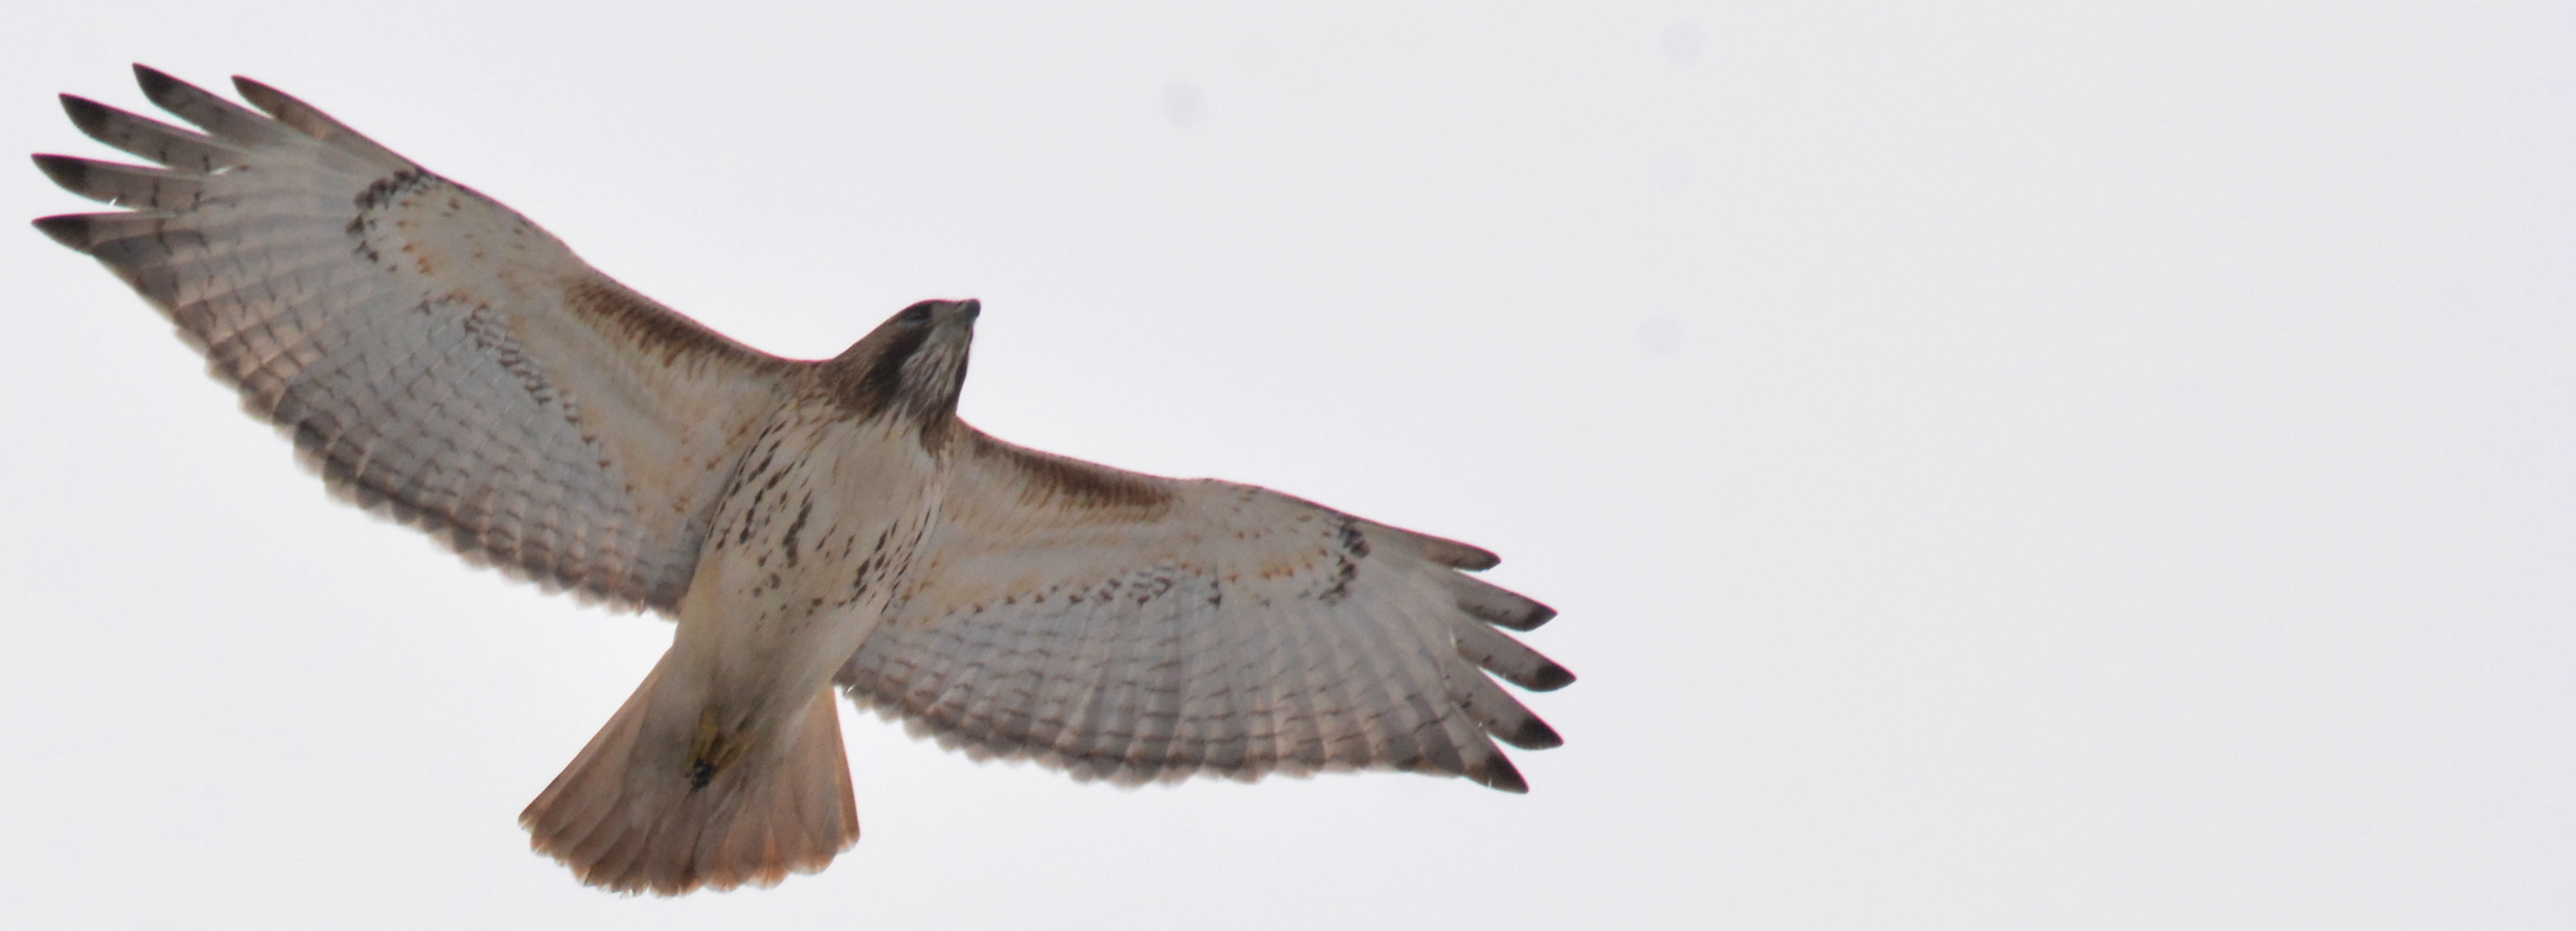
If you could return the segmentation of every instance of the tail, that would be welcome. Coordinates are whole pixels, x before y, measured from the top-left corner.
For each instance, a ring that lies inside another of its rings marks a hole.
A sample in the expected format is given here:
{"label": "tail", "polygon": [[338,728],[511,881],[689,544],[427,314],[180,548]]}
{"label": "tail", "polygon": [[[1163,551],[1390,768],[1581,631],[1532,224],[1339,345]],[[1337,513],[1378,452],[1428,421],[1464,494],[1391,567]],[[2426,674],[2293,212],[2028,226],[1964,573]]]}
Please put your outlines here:
{"label": "tail", "polygon": [[699,723],[695,754],[668,733],[688,728],[647,727],[652,694],[661,674],[658,666],[580,754],[519,816],[536,850],[565,863],[583,883],[623,893],[683,894],[704,887],[721,891],[746,884],[770,886],[794,872],[816,872],[858,841],[859,829],[833,692],[827,685],[783,733],[790,735],[785,744],[710,747],[710,724]]}

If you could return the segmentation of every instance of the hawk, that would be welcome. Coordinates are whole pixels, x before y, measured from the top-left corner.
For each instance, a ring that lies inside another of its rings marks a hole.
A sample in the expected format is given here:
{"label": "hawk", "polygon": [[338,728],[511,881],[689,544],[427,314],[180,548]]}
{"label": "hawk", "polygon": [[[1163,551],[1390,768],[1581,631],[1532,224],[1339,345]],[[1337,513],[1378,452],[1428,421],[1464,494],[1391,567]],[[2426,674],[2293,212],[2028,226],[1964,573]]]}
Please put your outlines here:
{"label": "hawk", "polygon": [[1554,748],[1561,738],[1490,677],[1542,692],[1571,683],[1571,673],[1497,629],[1533,630],[1552,609],[1466,575],[1497,563],[1487,550],[1370,521],[1256,486],[1143,475],[1019,447],[982,433],[955,416],[979,302],[929,299],[904,308],[833,359],[787,360],[739,344],[605,277],[528,219],[369,140],[301,101],[244,78],[234,85],[255,110],[138,65],[143,93],[199,133],[65,94],[61,102],[82,133],[161,168],[39,154],[36,165],[64,188],[127,210],[40,218],[39,230],[107,266],[170,319],[252,414],[274,423],[338,496],[429,534],[465,558],[549,588],[676,619],[674,642],[623,706],[520,816],[536,848],[600,888],[664,894],[762,884],[822,868],[859,836],[833,691],[977,758],[1025,759],[1116,784],[1360,768],[1454,775],[1515,794],[1527,785],[1495,743]]}

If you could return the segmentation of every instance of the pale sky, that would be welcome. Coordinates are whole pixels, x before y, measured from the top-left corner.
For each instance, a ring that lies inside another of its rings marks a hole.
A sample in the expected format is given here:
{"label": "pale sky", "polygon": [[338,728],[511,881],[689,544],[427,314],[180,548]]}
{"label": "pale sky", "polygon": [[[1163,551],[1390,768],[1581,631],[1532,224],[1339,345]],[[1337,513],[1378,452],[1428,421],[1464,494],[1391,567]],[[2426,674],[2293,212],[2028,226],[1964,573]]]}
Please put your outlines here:
{"label": "pale sky", "polygon": [[[16,150],[112,157],[61,118],[58,91],[149,112],[126,68],[139,60],[212,88],[239,72],[272,84],[543,224],[612,276],[765,350],[824,357],[920,297],[984,300],[963,416],[1012,441],[1148,472],[1246,480],[1502,553],[1494,578],[1563,612],[1528,641],[1583,677],[1530,703],[1568,743],[1516,756],[1529,796],[1395,773],[1117,790],[1030,766],[978,765],[845,709],[864,840],[826,872],[772,888],[658,901],[597,893],[528,848],[514,817],[633,689],[671,631],[468,568],[422,537],[333,502],[142,302],[93,263],[24,228],[0,235],[0,274],[20,350],[0,376],[11,454],[0,459],[0,927],[257,928],[2563,928],[2576,924],[2576,81],[2576,23],[2564,4],[1292,4],[1270,12],[1195,4],[701,5],[583,17],[538,4],[156,4],[26,3],[0,16],[0,139]],[[95,210],[25,167],[0,188],[0,218]]]}

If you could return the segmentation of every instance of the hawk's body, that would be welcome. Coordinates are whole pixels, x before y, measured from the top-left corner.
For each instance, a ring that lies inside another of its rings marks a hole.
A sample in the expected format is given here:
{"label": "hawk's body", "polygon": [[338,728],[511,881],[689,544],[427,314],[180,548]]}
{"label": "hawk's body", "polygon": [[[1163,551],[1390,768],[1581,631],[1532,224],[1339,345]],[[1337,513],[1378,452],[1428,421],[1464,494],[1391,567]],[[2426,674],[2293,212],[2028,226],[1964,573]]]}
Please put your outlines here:
{"label": "hawk's body", "polygon": [[38,164],[66,188],[134,210],[40,219],[44,232],[101,260],[172,318],[254,413],[279,425],[336,490],[518,576],[678,619],[673,646],[620,711],[522,816],[537,844],[594,885],[665,893],[766,882],[824,865],[858,836],[831,688],[975,755],[1026,758],[1116,782],[1364,767],[1455,774],[1513,792],[1524,784],[1491,740],[1554,747],[1557,736],[1485,674],[1544,691],[1573,677],[1493,626],[1528,630],[1553,612],[1459,573],[1495,562],[1479,549],[1358,519],[1258,487],[1138,475],[1006,445],[955,419],[977,302],[922,301],[831,360],[787,361],[732,342],[602,276],[528,220],[373,143],[290,97],[236,80],[265,116],[141,68],[151,99],[206,130],[202,135],[66,96],[66,108],[84,132],[167,170],[40,155]]}

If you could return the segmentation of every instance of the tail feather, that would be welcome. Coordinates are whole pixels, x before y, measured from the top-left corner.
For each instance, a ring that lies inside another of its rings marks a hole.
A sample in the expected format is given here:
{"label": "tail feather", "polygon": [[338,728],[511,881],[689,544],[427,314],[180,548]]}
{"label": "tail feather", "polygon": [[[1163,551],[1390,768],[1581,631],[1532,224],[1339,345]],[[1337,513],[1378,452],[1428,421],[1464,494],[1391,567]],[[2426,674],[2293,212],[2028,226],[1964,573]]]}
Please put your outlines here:
{"label": "tail feather", "polygon": [[686,760],[649,720],[658,668],[558,777],[520,816],[535,849],[565,863],[585,883],[624,893],[680,894],[700,889],[775,884],[791,873],[818,871],[856,842],[860,830],[832,690],[823,688],[778,746],[749,748],[740,761],[711,778],[691,774]]}

